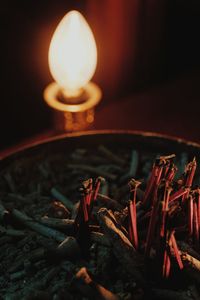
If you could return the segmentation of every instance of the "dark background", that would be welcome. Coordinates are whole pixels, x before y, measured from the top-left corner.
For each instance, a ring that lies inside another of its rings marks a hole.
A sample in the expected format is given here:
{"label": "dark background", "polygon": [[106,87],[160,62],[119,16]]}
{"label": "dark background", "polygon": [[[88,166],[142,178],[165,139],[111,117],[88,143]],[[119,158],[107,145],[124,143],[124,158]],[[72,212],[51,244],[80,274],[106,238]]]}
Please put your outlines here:
{"label": "dark background", "polygon": [[49,72],[47,57],[49,44],[53,33],[57,25],[66,12],[72,9],[78,9],[85,16],[94,33],[98,49],[98,66],[93,80],[101,86],[104,94],[103,100],[97,111],[95,129],[115,128],[154,131],[182,137],[192,140],[199,141],[200,135],[199,119],[200,115],[200,42],[200,0],[121,0],[53,1],[47,0],[37,1],[33,0],[19,1],[12,0],[1,3],[0,13],[1,43],[1,92],[0,125],[0,149],[6,148],[43,132],[49,132],[52,127],[52,112],[44,103],[42,94],[45,87],[52,79]]}

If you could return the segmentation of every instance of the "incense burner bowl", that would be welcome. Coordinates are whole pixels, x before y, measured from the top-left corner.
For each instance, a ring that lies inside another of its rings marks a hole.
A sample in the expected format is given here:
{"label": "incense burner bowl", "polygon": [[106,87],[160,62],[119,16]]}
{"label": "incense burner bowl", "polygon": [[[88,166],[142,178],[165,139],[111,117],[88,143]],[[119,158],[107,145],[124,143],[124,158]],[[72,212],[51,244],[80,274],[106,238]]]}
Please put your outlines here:
{"label": "incense burner bowl", "polygon": [[100,144],[105,144],[105,145],[119,148],[122,146],[129,148],[135,148],[146,153],[173,153],[178,154],[185,152],[191,156],[197,156],[197,160],[200,153],[200,144],[188,141],[183,139],[155,133],[124,130],[103,130],[101,131],[92,131],[68,134],[61,135],[45,139],[41,141],[32,143],[0,158],[0,164],[1,168],[5,167],[11,162],[15,160],[36,154],[43,150],[51,153],[71,151],[77,147],[94,147]]}
{"label": "incense burner bowl", "polygon": [[[105,177],[105,186],[98,195],[102,197],[111,207],[95,206],[91,209],[95,210],[98,216],[90,219],[97,221],[100,210],[104,218],[102,210],[122,213],[130,201],[130,190],[127,183],[132,177],[142,181],[141,187],[145,188],[154,161],[157,156],[176,154],[176,164],[179,170],[179,177],[184,171],[184,166],[196,156],[197,162],[200,156],[200,145],[180,139],[147,132],[123,131],[112,131],[96,131],[68,134],[51,138],[29,145],[0,158],[0,250],[1,273],[0,296],[7,299],[51,299],[55,295],[60,299],[69,299],[70,287],[62,297],[62,284],[66,285],[66,274],[70,280],[74,277],[74,256],[83,253],[83,245],[87,244],[87,237],[99,238],[98,231],[95,236],[95,230],[101,230],[101,224],[97,222],[88,226],[93,226],[93,235],[81,232],[78,237],[76,233],[76,218],[78,214],[81,201],[81,196],[79,190],[81,183],[89,178],[100,178]],[[118,288],[116,278],[107,281],[107,276],[115,273],[111,267],[112,274],[108,274],[108,266],[113,263],[113,258],[121,255],[122,251],[117,251],[112,255],[109,249],[105,250],[105,244],[99,246],[95,239],[97,247],[93,248],[97,256],[95,274],[101,274],[101,284],[111,290]],[[194,185],[199,184],[200,173],[198,167],[196,172]],[[71,295],[75,295],[81,286],[77,285]],[[132,258],[126,265],[129,269],[134,270],[131,266]],[[135,288],[131,278],[130,285],[130,291]],[[121,296],[127,286],[122,284]],[[62,255],[69,255],[66,260],[62,259]],[[69,237],[67,241],[62,252],[63,243]],[[30,297],[30,291],[34,291],[35,294]],[[86,272],[83,267],[79,272]],[[61,285],[60,291],[55,289]],[[110,293],[103,288],[104,293]],[[122,277],[121,283],[126,282]],[[171,286],[174,286],[173,277]],[[181,288],[185,286],[182,282]],[[105,235],[100,231],[100,235]],[[92,247],[88,247],[90,252]],[[119,264],[115,262],[115,267]]]}

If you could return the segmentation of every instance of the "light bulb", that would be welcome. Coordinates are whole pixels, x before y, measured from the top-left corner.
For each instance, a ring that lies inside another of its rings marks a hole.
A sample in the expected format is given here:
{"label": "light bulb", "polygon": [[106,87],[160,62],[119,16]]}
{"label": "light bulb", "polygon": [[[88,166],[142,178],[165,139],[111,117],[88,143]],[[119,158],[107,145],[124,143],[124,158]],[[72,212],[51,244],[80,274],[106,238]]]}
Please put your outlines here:
{"label": "light bulb", "polygon": [[51,74],[60,87],[69,95],[74,95],[78,94],[80,89],[86,85],[92,77],[95,71],[97,62],[97,52],[95,40],[92,32],[84,17],[77,11],[73,10],[65,15],[58,25],[54,33],[50,44],[49,53],[49,65]]}

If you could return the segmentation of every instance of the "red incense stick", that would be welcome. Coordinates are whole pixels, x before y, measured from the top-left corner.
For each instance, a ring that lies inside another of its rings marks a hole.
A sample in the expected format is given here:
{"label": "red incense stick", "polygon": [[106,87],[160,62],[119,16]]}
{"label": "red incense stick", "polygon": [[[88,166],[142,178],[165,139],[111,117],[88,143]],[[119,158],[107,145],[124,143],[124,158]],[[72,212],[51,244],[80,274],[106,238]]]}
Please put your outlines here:
{"label": "red incense stick", "polygon": [[190,194],[188,201],[188,230],[189,236],[192,236],[193,232],[193,198]]}
{"label": "red incense stick", "polygon": [[167,249],[165,249],[164,254],[163,269],[163,270],[162,274],[164,278],[168,278],[170,273],[171,265],[171,263],[169,255]]}
{"label": "red incense stick", "polygon": [[138,240],[137,223],[136,204],[137,187],[141,184],[141,182],[131,179],[129,183],[130,191],[132,195],[132,200],[129,201],[128,211],[129,213],[129,236],[132,243],[136,250],[137,248],[138,250]]}
{"label": "red incense stick", "polygon": [[144,207],[146,205],[148,198],[151,192],[154,185],[157,172],[157,168],[159,167],[154,164],[151,175],[150,176],[149,181],[148,181],[146,189],[144,194],[143,203]]}
{"label": "red incense stick", "polygon": [[[186,167],[185,173],[186,178],[185,182],[185,186],[189,188],[193,185],[192,184],[194,177],[197,165],[195,156],[193,160],[193,161],[189,163]],[[182,200],[184,201],[189,195],[189,190],[188,193],[184,195],[183,196]]]}
{"label": "red incense stick", "polygon": [[155,228],[157,220],[158,207],[159,205],[157,198],[157,192],[158,188],[156,185],[154,192],[154,203],[151,216],[150,219],[148,229],[146,241],[145,254],[146,257],[149,257],[151,246],[153,241],[153,237],[155,230]]}
{"label": "red incense stick", "polygon": [[168,187],[168,184],[166,183],[164,194],[164,198],[162,206],[161,218],[160,235],[162,237],[164,237],[166,229],[166,220],[169,207],[168,208],[170,194],[172,190],[172,188]]}
{"label": "red incense stick", "polygon": [[91,177],[88,181],[88,185],[87,190],[88,190],[87,199],[86,201],[89,209],[90,206],[93,192],[93,181]]}
{"label": "red incense stick", "polygon": [[199,247],[199,222],[198,217],[197,204],[194,200],[193,205],[193,214],[194,214],[193,218],[194,234],[194,238],[196,246]]}
{"label": "red incense stick", "polygon": [[81,207],[82,209],[84,222],[88,222],[89,218],[88,214],[88,210],[87,203],[88,195],[83,195],[82,199],[81,200]]}
{"label": "red incense stick", "polygon": [[179,198],[184,195],[188,193],[189,189],[185,188],[182,188],[180,189],[173,194],[171,196],[169,200],[169,202],[171,202],[178,199]]}
{"label": "red incense stick", "polygon": [[96,201],[98,193],[100,188],[101,182],[105,181],[106,180],[102,177],[98,177],[96,180],[94,190],[93,196],[93,200]]}
{"label": "red incense stick", "polygon": [[136,250],[137,248],[138,250],[138,239],[137,226],[136,209],[136,205],[135,200],[130,200],[129,203],[129,233],[130,239],[132,243]]}
{"label": "red incense stick", "polygon": [[170,237],[171,245],[173,247],[174,255],[175,253],[176,260],[180,269],[183,269],[183,265],[179,251],[176,241],[174,234],[174,232],[173,230]]}
{"label": "red incense stick", "polygon": [[166,176],[166,180],[169,182],[172,182],[177,171],[177,167],[173,164],[170,168]]}
{"label": "red incense stick", "polygon": [[196,195],[197,199],[197,213],[198,217],[199,231],[200,229],[200,188],[198,188],[197,191],[197,197]]}

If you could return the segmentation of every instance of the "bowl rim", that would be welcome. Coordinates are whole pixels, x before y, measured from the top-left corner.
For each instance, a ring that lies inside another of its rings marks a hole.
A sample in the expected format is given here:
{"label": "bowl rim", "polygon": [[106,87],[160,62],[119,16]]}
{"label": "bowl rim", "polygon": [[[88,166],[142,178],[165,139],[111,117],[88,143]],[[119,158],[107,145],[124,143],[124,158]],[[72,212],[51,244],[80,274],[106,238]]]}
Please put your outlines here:
{"label": "bowl rim", "polygon": [[167,140],[172,142],[176,142],[179,144],[183,144],[189,146],[194,147],[200,150],[200,143],[189,141],[187,139],[181,138],[175,136],[171,136],[166,134],[159,133],[147,131],[131,130],[111,130],[107,129],[105,130],[97,130],[81,131],[77,132],[60,134],[48,137],[43,138],[39,140],[32,141],[22,145],[17,145],[13,147],[3,150],[3,151],[2,155],[0,152],[0,162],[16,154],[17,153],[23,152],[31,148],[33,148],[37,147],[41,145],[47,144],[69,138],[73,138],[85,136],[109,135],[132,135],[145,137],[149,137]]}

